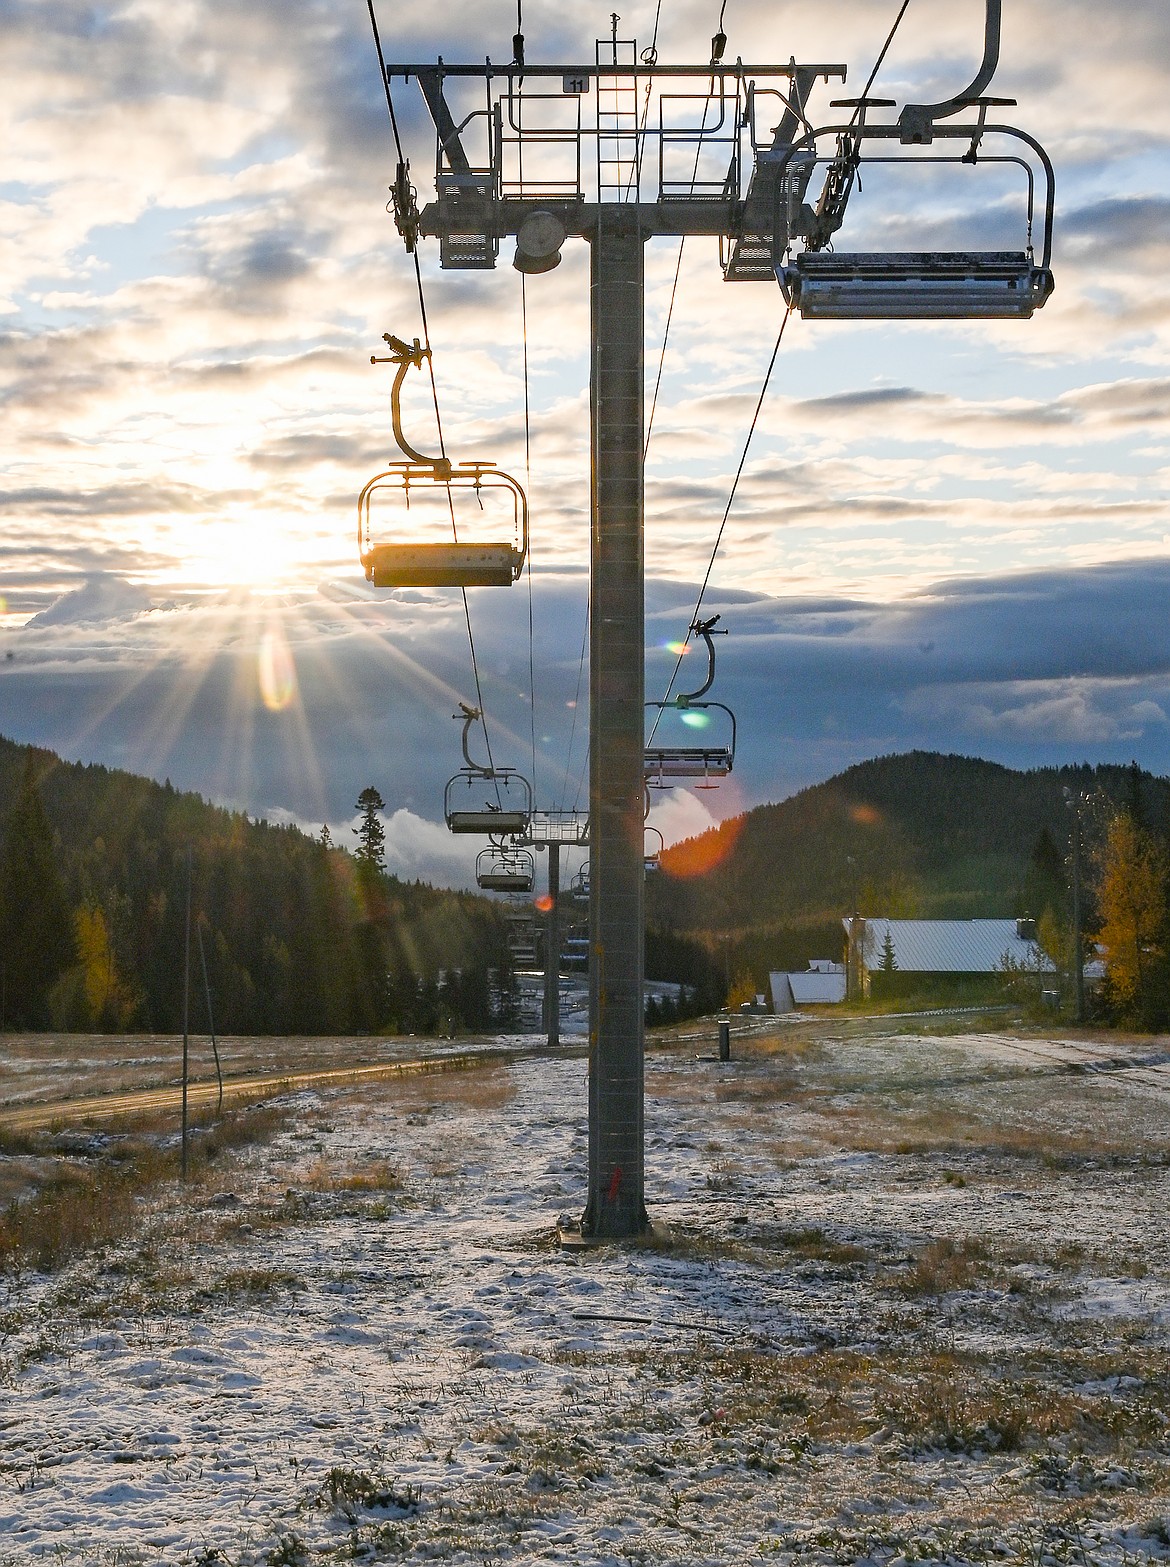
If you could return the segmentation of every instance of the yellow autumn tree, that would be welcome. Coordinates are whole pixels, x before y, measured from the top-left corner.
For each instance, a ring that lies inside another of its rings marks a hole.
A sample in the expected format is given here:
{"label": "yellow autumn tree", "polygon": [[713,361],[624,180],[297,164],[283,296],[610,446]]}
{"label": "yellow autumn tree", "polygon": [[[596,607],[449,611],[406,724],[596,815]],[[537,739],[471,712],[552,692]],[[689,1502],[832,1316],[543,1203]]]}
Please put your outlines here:
{"label": "yellow autumn tree", "polygon": [[100,1028],[121,1028],[127,1026],[135,1008],[135,997],[124,981],[117,964],[107,918],[101,906],[93,904],[80,907],[75,913],[75,937],[82,975],[86,1006],[93,1025]]}
{"label": "yellow autumn tree", "polygon": [[733,980],[726,1001],[727,1010],[737,1009],[741,1004],[753,1002],[757,991],[754,975],[750,970],[739,970]]}
{"label": "yellow autumn tree", "polygon": [[1099,876],[1097,890],[1100,924],[1095,939],[1104,949],[1109,982],[1115,999],[1123,1009],[1130,1009],[1141,997],[1143,984],[1155,960],[1162,954],[1159,944],[1166,915],[1167,860],[1164,848],[1138,825],[1131,814],[1124,810],[1112,819],[1097,859]]}

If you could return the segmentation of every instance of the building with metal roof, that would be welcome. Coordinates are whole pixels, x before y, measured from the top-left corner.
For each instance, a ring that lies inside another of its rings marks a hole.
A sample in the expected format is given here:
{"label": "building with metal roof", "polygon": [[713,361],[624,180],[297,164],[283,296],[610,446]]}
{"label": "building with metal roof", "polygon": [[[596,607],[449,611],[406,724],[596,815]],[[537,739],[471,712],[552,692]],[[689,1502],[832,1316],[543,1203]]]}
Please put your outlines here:
{"label": "building with metal roof", "polygon": [[1056,965],[1037,943],[1035,922],[1028,919],[968,919],[926,920],[854,917],[843,920],[848,946],[848,968],[853,988],[860,994],[870,994],[875,974],[880,976],[881,991],[904,990],[915,977],[957,981],[1013,973],[1055,975]]}
{"label": "building with metal roof", "polygon": [[846,973],[844,965],[824,959],[810,960],[809,970],[799,972],[772,972],[769,977],[774,1013],[789,1012],[803,1005],[840,1003],[846,999]]}

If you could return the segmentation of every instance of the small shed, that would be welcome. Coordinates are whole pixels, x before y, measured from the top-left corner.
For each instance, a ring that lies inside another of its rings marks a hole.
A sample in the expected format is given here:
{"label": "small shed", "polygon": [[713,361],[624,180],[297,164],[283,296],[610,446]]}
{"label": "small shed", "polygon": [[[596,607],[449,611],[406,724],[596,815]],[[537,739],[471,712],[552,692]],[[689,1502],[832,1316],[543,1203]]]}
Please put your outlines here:
{"label": "small shed", "polygon": [[803,1005],[840,1003],[844,1001],[846,993],[846,977],[845,966],[827,959],[813,959],[806,971],[792,972],[772,972],[769,977],[774,1013],[790,1012]]}

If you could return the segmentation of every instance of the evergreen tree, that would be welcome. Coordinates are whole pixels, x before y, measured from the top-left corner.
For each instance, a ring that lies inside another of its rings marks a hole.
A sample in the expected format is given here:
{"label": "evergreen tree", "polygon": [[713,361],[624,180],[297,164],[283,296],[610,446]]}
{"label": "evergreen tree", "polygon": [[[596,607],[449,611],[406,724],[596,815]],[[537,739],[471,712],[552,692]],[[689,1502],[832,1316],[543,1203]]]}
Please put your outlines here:
{"label": "evergreen tree", "polygon": [[356,807],[363,816],[360,825],[353,830],[358,842],[355,858],[366,872],[385,872],[384,854],[385,831],[379,815],[385,809],[385,803],[377,789],[369,785],[359,796]]}
{"label": "evergreen tree", "polygon": [[39,789],[32,749],[26,752],[22,779],[6,828],[0,874],[0,1000],[3,1024],[30,1027],[42,1026],[48,1019],[48,997],[53,984],[74,959],[72,924],[52,834]]}
{"label": "evergreen tree", "polygon": [[319,840],[321,847],[326,850],[330,850],[334,847],[332,838],[328,824],[324,823],[322,828]]}
{"label": "evergreen tree", "polygon": [[889,927],[887,926],[878,964],[879,971],[885,973],[894,973],[897,969],[896,955]]}

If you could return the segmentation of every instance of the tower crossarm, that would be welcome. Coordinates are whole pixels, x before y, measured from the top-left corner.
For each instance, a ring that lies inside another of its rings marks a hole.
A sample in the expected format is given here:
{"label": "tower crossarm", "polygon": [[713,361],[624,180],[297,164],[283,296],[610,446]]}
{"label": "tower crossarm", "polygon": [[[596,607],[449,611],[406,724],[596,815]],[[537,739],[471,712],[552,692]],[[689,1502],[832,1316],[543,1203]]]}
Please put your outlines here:
{"label": "tower crossarm", "polygon": [[[777,163],[810,126],[804,107],[817,81],[845,80],[846,66],[835,63],[708,63],[693,65],[598,60],[581,65],[449,64],[441,59],[434,64],[387,63],[386,82],[417,80],[436,133],[435,199],[423,209],[417,231],[443,242],[443,266],[494,266],[501,238],[518,235],[532,216],[551,214],[567,235],[589,238],[595,232],[600,212],[613,204],[636,208],[644,236],[737,236],[752,228],[756,212],[764,233],[772,212]],[[630,91],[660,104],[657,121],[645,111],[633,133],[618,126],[611,100]],[[600,189],[586,188],[584,143],[597,141]],[[761,142],[755,131],[756,114],[774,107],[777,122]],[[640,146],[657,142],[660,154],[652,159],[625,145],[632,134]],[[613,174],[614,159],[631,155],[629,178]]]}

